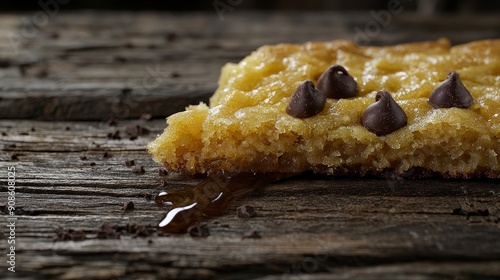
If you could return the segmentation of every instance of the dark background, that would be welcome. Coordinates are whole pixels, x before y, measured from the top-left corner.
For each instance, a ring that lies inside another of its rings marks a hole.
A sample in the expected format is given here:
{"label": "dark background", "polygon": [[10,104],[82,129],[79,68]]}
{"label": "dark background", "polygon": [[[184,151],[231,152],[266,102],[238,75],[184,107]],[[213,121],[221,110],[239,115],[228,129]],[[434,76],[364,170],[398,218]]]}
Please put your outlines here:
{"label": "dark background", "polygon": [[[64,10],[87,9],[110,10],[152,10],[175,11],[193,11],[214,10],[214,3],[217,1],[220,3],[237,3],[238,9],[247,10],[330,10],[349,11],[379,9],[383,9],[387,8],[388,0],[374,0],[370,1],[362,0],[333,0],[329,1],[319,0],[306,1],[302,0],[272,0],[262,1],[242,0],[209,0],[187,1],[133,1],[105,0],[71,0],[66,4],[60,6]],[[424,14],[447,13],[498,13],[500,10],[500,1],[449,0],[400,0],[400,2],[405,4],[405,9],[415,11]],[[0,11],[16,11],[39,10],[39,1],[2,1],[0,7]],[[58,0],[40,0],[45,3]]]}

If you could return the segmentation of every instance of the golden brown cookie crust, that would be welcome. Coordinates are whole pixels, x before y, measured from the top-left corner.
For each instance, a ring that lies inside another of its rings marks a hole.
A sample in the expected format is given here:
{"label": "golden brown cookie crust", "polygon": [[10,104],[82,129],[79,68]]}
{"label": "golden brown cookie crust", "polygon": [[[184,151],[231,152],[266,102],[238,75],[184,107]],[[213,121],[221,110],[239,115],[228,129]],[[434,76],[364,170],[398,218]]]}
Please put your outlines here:
{"label": "golden brown cookie crust", "polygon": [[[500,170],[500,52],[500,40],[484,40],[452,47],[447,39],[431,42],[422,42],[383,47],[359,46],[347,41],[311,42],[299,45],[285,44],[261,47],[239,63],[224,65],[219,81],[219,87],[210,100],[210,107],[204,104],[188,107],[185,111],[167,117],[168,126],[162,135],[147,146],[155,161],[165,164],[168,170],[193,174],[224,169],[237,172],[301,172],[307,170],[327,174],[383,174],[389,171],[399,175],[413,169],[424,170],[423,175],[436,174],[454,178],[484,177],[499,178]],[[307,79],[316,83],[319,76],[330,66],[335,64],[344,66],[358,83],[359,93],[357,97],[346,99],[328,99],[323,111],[316,116],[304,119],[294,118],[286,113],[286,106],[297,85]],[[408,117],[408,125],[386,136],[377,136],[363,127],[360,120],[363,112],[374,100],[376,92],[383,89],[389,91]],[[474,104],[469,109],[451,108],[434,109],[427,101],[429,94],[453,70],[458,72],[462,81],[474,98]]]}

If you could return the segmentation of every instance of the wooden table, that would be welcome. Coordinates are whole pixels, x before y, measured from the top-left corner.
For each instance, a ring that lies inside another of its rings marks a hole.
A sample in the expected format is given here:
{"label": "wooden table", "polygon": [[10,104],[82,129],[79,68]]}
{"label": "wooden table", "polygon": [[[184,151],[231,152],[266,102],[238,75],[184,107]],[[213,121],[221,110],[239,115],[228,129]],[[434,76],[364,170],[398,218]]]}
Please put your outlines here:
{"label": "wooden table", "polygon": [[[8,252],[8,227],[7,168],[15,167],[15,233],[16,273],[8,272],[5,252],[2,257],[0,279],[366,279],[494,279],[500,276],[500,186],[498,180],[414,180],[383,178],[333,178],[308,174],[285,180],[260,189],[235,202],[226,216],[207,220],[211,235],[205,238],[195,238],[186,234],[161,236],[153,232],[163,213],[147,196],[166,189],[192,186],[202,179],[178,174],[158,175],[158,166],[145,151],[145,145],[164,129],[166,116],[209,97],[215,88],[220,68],[225,62],[236,62],[261,45],[282,42],[303,42],[308,40],[353,39],[355,27],[363,30],[374,17],[369,13],[340,14],[330,13],[285,13],[241,12],[236,8],[221,21],[216,13],[171,14],[167,13],[99,12],[58,13],[29,31],[25,19],[34,20],[37,13],[1,15],[0,20],[0,139],[2,232],[0,248]],[[389,24],[369,39],[371,44],[383,44],[448,37],[455,43],[500,36],[498,16],[424,18],[403,12],[392,16]],[[131,124],[150,128],[152,132],[131,141],[124,131]],[[234,208],[243,204],[254,205],[258,215],[248,219],[237,218]],[[70,230],[86,234],[82,241],[54,241],[57,235]],[[134,173],[124,162],[131,159],[144,167],[145,173]],[[250,230],[256,230],[262,238],[242,238]],[[134,210],[122,211],[123,204],[129,200],[135,204]],[[120,118],[117,126],[110,126],[106,121],[113,117]],[[138,120],[142,113],[151,113],[153,120]],[[131,225],[141,226],[144,236],[139,236]],[[122,139],[110,139],[118,130]],[[113,229],[102,230],[102,223]]]}

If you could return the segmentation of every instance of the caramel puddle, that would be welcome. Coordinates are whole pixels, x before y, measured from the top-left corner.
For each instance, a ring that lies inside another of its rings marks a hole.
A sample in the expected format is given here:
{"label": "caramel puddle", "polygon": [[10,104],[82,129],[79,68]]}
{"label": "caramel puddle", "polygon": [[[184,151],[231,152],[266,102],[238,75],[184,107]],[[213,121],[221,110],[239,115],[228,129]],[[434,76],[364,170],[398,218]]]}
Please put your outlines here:
{"label": "caramel puddle", "polygon": [[211,174],[195,187],[177,190],[164,191],[158,194],[155,199],[155,203],[159,206],[167,206],[171,207],[159,224],[159,230],[168,233],[178,233],[185,232],[187,228],[201,219],[201,217],[215,217],[220,216],[226,213],[232,201],[241,196],[248,193],[257,188],[265,185],[277,180],[292,176],[294,174],[282,173],[246,173],[230,174],[223,171],[216,174]]}

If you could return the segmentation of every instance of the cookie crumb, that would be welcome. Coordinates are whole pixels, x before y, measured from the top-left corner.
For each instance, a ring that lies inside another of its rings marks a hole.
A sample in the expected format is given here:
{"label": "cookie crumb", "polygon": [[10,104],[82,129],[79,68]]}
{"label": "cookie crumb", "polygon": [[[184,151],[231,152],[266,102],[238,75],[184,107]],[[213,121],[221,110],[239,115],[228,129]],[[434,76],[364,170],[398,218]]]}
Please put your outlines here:
{"label": "cookie crumb", "polygon": [[125,163],[126,167],[130,167],[135,166],[135,160],[126,160]]}

